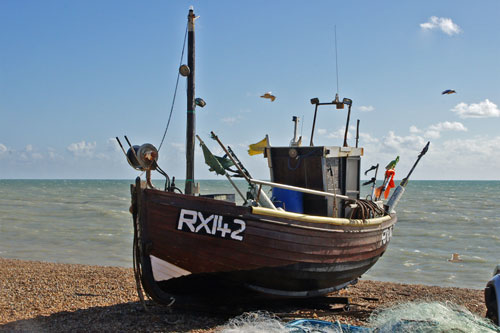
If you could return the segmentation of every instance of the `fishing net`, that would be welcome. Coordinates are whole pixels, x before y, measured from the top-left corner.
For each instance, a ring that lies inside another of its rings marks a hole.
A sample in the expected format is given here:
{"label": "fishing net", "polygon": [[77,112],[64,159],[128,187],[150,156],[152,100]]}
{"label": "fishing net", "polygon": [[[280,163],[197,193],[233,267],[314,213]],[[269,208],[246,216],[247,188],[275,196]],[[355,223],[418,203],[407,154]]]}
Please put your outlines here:
{"label": "fishing net", "polygon": [[445,304],[438,302],[422,302],[420,303],[405,303],[373,313],[369,320],[369,325],[374,332],[415,332],[419,333],[430,332],[465,332],[469,333],[482,332],[500,332],[499,328],[486,319],[480,317],[472,313],[466,309],[450,303]]}
{"label": "fishing net", "polygon": [[221,328],[221,332],[226,333],[273,333],[290,332],[285,326],[285,323],[281,322],[277,317],[267,312],[261,311],[256,311],[258,312],[245,313],[237,317],[232,319],[225,325]]}
{"label": "fishing net", "polygon": [[226,333],[313,333],[345,333],[349,332],[372,333],[368,328],[357,327],[336,322],[334,323],[317,320],[300,320],[294,321],[292,325],[284,323],[277,317],[267,312],[261,311],[248,313],[232,319],[225,325],[220,328],[219,332]]}
{"label": "fishing net", "polygon": [[374,312],[370,318],[367,327],[353,326],[336,322],[329,322],[313,320],[300,320],[287,324],[281,321],[277,317],[265,312],[257,312],[247,313],[232,319],[225,325],[219,328],[220,333],[279,333],[283,332],[290,333],[307,333],[311,332],[338,333],[360,332],[367,333],[411,333],[441,333],[448,332],[459,333],[463,332],[472,333],[500,333],[500,328],[489,321],[474,314],[466,309],[450,303],[433,302],[429,303],[406,303]]}

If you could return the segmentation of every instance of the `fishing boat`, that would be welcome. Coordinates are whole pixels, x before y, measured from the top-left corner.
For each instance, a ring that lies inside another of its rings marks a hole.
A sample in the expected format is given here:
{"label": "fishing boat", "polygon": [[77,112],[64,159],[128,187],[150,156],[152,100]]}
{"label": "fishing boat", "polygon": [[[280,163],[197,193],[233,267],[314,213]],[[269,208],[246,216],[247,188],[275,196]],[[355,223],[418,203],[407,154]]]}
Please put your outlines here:
{"label": "fishing boat", "polygon": [[[134,230],[134,267],[138,284],[154,300],[167,304],[190,297],[189,292],[193,290],[239,286],[260,294],[290,297],[312,297],[343,288],[356,282],[387,250],[397,219],[394,209],[406,184],[386,203],[377,196],[364,199],[360,198],[361,159],[365,150],[358,146],[358,132],[355,145],[350,147],[347,141],[352,99],[337,96],[330,102],[320,102],[318,98],[310,99],[315,111],[309,146],[302,146],[301,139],[297,139],[297,117],[293,119],[295,123],[293,140],[286,146],[271,146],[268,138],[252,148],[263,153],[270,171],[270,181],[254,179],[231,148],[225,146],[216,134],[212,132],[212,137],[227,154],[223,157],[214,156],[200,137],[198,137],[207,164],[218,174],[224,176],[233,184],[234,175],[241,177],[248,183],[249,191],[245,195],[236,187],[233,195],[200,195],[194,180],[195,108],[204,106],[204,101],[194,97],[194,34],[195,20],[194,9],[189,9],[187,31],[188,63],[180,67],[180,74],[187,77],[186,181],[184,193],[158,164],[158,151],[152,144],[132,145],[128,139],[129,148],[127,152],[117,139],[131,166],[145,174],[145,179],[137,178],[131,189]],[[317,146],[313,145],[314,129],[318,108],[324,106],[348,110],[344,142],[338,146]],[[154,170],[166,177],[165,189],[155,188],[150,180]],[[267,194],[271,187],[272,195]]]}

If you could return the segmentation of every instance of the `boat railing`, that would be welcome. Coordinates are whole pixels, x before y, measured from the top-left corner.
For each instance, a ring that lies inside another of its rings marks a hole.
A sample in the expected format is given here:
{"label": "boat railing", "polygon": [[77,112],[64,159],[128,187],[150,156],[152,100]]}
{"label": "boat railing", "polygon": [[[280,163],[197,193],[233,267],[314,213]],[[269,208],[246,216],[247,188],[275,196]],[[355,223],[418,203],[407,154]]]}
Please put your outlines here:
{"label": "boat railing", "polygon": [[321,196],[331,197],[346,200],[355,200],[347,196],[343,195],[316,190],[309,189],[290,185],[265,181],[254,179],[249,178],[248,181],[255,184],[268,186],[280,188],[310,194]]}
{"label": "boat railing", "polygon": [[387,214],[384,213],[383,204],[381,201],[374,202],[370,201],[351,198],[347,196],[338,194],[315,190],[300,187],[277,183],[248,178],[248,182],[259,185],[257,197],[257,202],[260,193],[262,192],[262,187],[263,185],[301,192],[309,194],[344,200],[348,203],[346,205],[351,209],[350,220],[357,219],[364,221],[368,218],[380,217]]}

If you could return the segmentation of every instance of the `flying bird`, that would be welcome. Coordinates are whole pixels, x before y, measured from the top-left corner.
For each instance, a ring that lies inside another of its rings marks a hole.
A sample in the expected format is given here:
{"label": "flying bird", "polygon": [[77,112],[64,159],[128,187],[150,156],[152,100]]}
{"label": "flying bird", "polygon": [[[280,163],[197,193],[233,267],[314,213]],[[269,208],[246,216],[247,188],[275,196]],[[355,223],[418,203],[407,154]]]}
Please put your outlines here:
{"label": "flying bird", "polygon": [[270,99],[273,102],[276,98],[273,94],[272,96],[272,92],[268,92],[263,95],[259,97],[264,98]]}
{"label": "flying bird", "polygon": [[447,95],[452,94],[457,92],[454,90],[448,89],[444,91],[443,90],[442,95],[449,94]]}

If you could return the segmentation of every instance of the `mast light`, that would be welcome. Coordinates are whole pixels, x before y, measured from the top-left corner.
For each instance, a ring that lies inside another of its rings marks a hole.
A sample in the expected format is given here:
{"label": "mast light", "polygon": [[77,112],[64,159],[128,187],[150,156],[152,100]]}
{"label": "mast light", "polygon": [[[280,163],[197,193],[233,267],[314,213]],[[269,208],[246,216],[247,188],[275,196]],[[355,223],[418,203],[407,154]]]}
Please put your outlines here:
{"label": "mast light", "polygon": [[195,103],[196,105],[201,107],[203,108],[206,104],[206,102],[201,98],[195,98]]}

